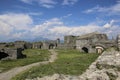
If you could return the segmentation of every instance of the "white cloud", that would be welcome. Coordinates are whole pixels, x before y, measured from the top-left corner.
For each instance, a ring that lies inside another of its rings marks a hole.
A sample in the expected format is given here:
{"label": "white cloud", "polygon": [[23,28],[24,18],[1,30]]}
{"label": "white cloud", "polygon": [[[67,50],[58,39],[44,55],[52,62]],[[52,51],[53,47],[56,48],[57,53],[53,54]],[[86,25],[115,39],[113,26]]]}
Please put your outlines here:
{"label": "white cloud", "polygon": [[[57,0],[19,0],[21,1],[28,4],[38,3],[40,6],[47,8],[54,8],[57,3],[58,3]],[[77,0],[63,0],[62,5],[73,5],[79,1]]]}
{"label": "white cloud", "polygon": [[31,4],[33,0],[20,0],[25,3]]}
{"label": "white cloud", "polygon": [[20,14],[11,13],[7,14],[4,14],[0,15],[0,38],[1,36],[4,37],[13,38],[14,36],[13,35],[17,33],[21,34],[19,33],[24,32],[28,30],[29,28],[30,30],[30,26],[33,22],[29,15],[24,14]]}
{"label": "white cloud", "polygon": [[110,20],[112,21],[108,22],[102,26],[100,26],[97,24],[89,24],[81,26],[68,26],[64,24],[65,23],[61,21],[61,20],[57,18],[53,18],[46,21],[40,24],[36,25],[34,25],[34,23],[32,19],[29,15],[25,14],[21,14],[9,13],[11,14],[6,14],[0,15],[0,38],[1,40],[14,39],[32,39],[38,37],[42,37],[50,39],[62,38],[62,40],[65,35],[79,35],[92,32],[97,31],[104,33],[105,33],[111,36],[112,35],[118,35],[116,34],[120,33],[120,26],[116,25],[115,22],[117,21],[113,20]]}
{"label": "white cloud", "polygon": [[99,29],[101,27],[94,25],[87,25],[85,26],[76,26],[72,27],[66,26],[61,26],[63,27],[60,26],[50,29],[51,32],[54,33],[66,35],[79,35],[85,33],[93,32]]}
{"label": "white cloud", "polygon": [[8,26],[8,25],[3,22],[0,21],[0,37],[2,35],[4,36],[7,35],[5,36],[9,35],[13,28]]}
{"label": "white cloud", "polygon": [[47,21],[44,22],[44,23],[37,25],[36,25],[31,29],[31,33],[32,32],[34,36],[38,36],[43,35],[49,33],[48,31],[49,29],[54,27],[63,25],[63,22],[59,22],[61,21],[57,18],[52,18],[54,19],[51,19]]}
{"label": "white cloud", "polygon": [[57,3],[53,0],[37,0],[42,4],[55,4]]}
{"label": "white cloud", "polygon": [[116,2],[118,3],[114,5],[109,7],[103,7],[97,6],[90,9],[84,11],[84,13],[88,13],[97,12],[102,12],[106,13],[110,15],[120,15],[119,12],[120,14],[120,2]]}
{"label": "white cloud", "polygon": [[110,23],[106,23],[106,24],[102,26],[105,28],[111,28],[113,25],[115,21],[116,20],[111,20]]}
{"label": "white cloud", "polygon": [[55,6],[48,4],[42,4],[43,7],[48,8],[53,8]]}
{"label": "white cloud", "polygon": [[72,14],[68,14],[60,18],[62,19],[67,18],[71,16],[72,16]]}
{"label": "white cloud", "polygon": [[79,0],[64,0],[62,4],[63,5],[73,5]]}
{"label": "white cloud", "polygon": [[11,27],[16,28],[20,30],[23,30],[28,28],[28,24],[29,25],[33,22],[29,15],[25,14],[20,14],[8,13],[10,14],[6,14],[0,15],[0,21],[3,23],[8,25],[9,26],[13,26]]}
{"label": "white cloud", "polygon": [[82,26],[75,26],[69,27],[71,26],[66,26],[60,19],[54,18],[52,19],[51,19],[43,23],[44,24],[36,25],[33,29],[32,27],[32,32],[34,35],[35,36],[41,36],[51,39],[55,39],[59,37],[63,39],[64,36],[67,35],[79,35],[92,32],[97,31],[103,33],[105,33],[109,35],[117,35],[117,33],[120,33],[119,28],[120,30],[120,27],[114,24],[115,20],[111,20],[111,21],[107,23],[102,26],[96,25],[98,24],[92,24],[94,23]]}
{"label": "white cloud", "polygon": [[53,0],[38,0],[39,4],[46,8],[53,8],[54,6],[57,2],[56,2]]}
{"label": "white cloud", "polygon": [[37,3],[41,6],[47,8],[54,8],[54,5],[58,3],[54,0],[20,0],[25,3],[32,4],[32,2],[36,2]]}

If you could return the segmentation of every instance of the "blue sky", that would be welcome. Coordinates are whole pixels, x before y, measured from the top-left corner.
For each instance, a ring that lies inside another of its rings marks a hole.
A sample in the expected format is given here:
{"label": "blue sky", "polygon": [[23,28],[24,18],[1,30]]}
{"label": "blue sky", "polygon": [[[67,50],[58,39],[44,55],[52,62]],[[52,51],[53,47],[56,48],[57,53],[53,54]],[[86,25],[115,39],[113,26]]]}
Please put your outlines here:
{"label": "blue sky", "polygon": [[59,38],[63,39],[64,35],[80,35],[96,31],[104,33],[106,33],[109,37],[114,36],[115,36],[120,33],[120,0],[0,0],[0,41],[19,40],[33,40],[36,38],[41,38],[41,37],[50,39],[54,39]]}

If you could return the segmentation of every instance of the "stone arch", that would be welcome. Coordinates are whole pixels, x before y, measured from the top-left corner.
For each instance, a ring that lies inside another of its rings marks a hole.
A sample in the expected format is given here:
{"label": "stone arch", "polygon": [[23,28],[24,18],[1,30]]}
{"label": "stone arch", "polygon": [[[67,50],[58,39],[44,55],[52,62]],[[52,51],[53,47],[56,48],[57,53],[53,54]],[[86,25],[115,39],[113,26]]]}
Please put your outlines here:
{"label": "stone arch", "polygon": [[39,47],[41,49],[43,49],[43,43],[41,43]]}
{"label": "stone arch", "polygon": [[8,54],[4,52],[0,52],[0,60],[9,56]]}
{"label": "stone arch", "polygon": [[96,52],[100,54],[105,50],[105,46],[101,44],[95,46]]}
{"label": "stone arch", "polygon": [[39,48],[42,49],[42,45],[39,45]]}
{"label": "stone arch", "polygon": [[86,53],[90,52],[88,51],[90,50],[86,47],[82,47],[82,51]]}
{"label": "stone arch", "polygon": [[51,43],[50,45],[49,43],[49,49],[54,49],[55,45]]}

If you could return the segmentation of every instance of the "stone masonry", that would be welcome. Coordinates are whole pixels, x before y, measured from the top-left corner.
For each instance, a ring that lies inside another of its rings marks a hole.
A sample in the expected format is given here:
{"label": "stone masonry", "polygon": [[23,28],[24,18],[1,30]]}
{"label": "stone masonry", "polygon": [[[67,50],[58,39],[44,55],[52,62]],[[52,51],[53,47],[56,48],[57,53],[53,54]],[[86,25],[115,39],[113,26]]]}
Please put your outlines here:
{"label": "stone masonry", "polygon": [[[92,33],[85,34],[80,36],[76,36],[70,35],[64,36],[64,43],[61,43],[59,38],[55,40],[51,40],[36,42],[32,42],[32,43],[24,41],[18,41],[7,43],[0,43],[0,50],[4,50],[4,51],[0,53],[0,55],[4,55],[1,53],[3,53],[9,49],[10,50],[7,52],[8,57],[9,56],[11,55],[8,55],[9,53],[9,52],[14,51],[13,54],[12,56],[17,56],[18,58],[19,56],[18,54],[19,52],[20,51],[21,54],[21,51],[19,50],[20,48],[24,50],[25,49],[30,49],[34,48],[41,49],[56,49],[54,48],[59,49],[77,49],[81,51],[81,52],[92,53],[101,53],[106,49],[110,47],[114,47],[119,49],[120,51],[120,36],[119,34],[116,40],[109,40],[106,34],[96,32],[92,32]],[[14,58],[15,60],[16,58],[14,57]],[[14,54],[15,53],[16,51],[16,54]],[[7,47],[8,49],[6,49]],[[10,58],[12,59],[14,59],[12,58]]]}
{"label": "stone masonry", "polygon": [[12,59],[10,60],[22,58],[26,57],[26,56],[22,54],[23,49],[19,48],[15,49],[17,48],[4,48],[0,50],[0,56],[1,54],[0,59],[1,60],[9,60]]}
{"label": "stone masonry", "polygon": [[117,37],[118,48],[120,51],[120,33]]}
{"label": "stone masonry", "polygon": [[[95,52],[92,48],[96,49],[95,48],[96,45],[95,44],[101,41],[107,41],[108,39],[106,34],[102,34],[97,32],[93,32],[93,33],[86,34],[78,37],[76,41],[76,49],[80,50],[81,51],[85,51],[88,53],[92,53],[93,52],[94,53]],[[88,51],[86,51],[86,50],[87,50]]]}

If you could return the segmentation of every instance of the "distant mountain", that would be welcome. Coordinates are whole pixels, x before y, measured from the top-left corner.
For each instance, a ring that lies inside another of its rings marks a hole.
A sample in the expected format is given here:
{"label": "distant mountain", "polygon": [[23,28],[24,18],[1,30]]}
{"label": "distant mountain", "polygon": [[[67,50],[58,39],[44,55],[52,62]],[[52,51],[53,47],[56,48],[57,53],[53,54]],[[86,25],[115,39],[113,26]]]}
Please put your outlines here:
{"label": "distant mountain", "polygon": [[42,41],[46,40],[50,40],[48,38],[38,37],[34,39],[33,38],[32,42]]}
{"label": "distant mountain", "polygon": [[38,37],[34,38],[30,38],[22,39],[19,38],[15,39],[17,38],[13,39],[13,38],[7,40],[1,41],[0,42],[10,42],[19,41],[23,41],[34,42],[46,40],[50,40],[48,38]]}

